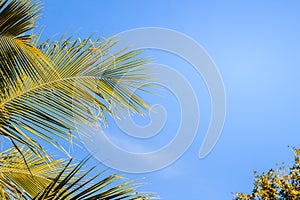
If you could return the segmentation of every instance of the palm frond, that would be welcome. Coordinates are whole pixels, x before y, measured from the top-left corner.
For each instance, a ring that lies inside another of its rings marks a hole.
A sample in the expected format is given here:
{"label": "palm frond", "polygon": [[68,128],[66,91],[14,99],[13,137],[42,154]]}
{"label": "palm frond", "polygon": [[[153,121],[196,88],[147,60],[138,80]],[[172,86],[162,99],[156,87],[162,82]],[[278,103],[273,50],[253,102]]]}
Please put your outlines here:
{"label": "palm frond", "polygon": [[[49,156],[45,158],[38,156],[28,148],[20,147],[22,154],[16,147],[12,147],[0,153],[0,199],[31,199],[40,200],[85,199],[134,199],[141,198],[148,199],[154,195],[137,192],[136,190],[140,185],[134,184],[134,181],[123,181],[121,176],[114,174],[105,176],[105,171],[95,173],[97,165],[86,169],[87,162],[90,157],[88,157],[77,164],[73,164],[72,159],[67,162],[60,160],[52,160]],[[24,165],[24,157],[28,166]]]}
{"label": "palm frond", "polygon": [[[155,195],[149,193],[148,194],[137,192],[136,189],[140,185],[134,184],[134,181],[129,181],[120,183],[116,183],[123,178],[116,174],[112,174],[100,180],[96,181],[104,172],[103,171],[89,178],[86,177],[93,172],[91,171],[96,167],[93,167],[86,172],[81,174],[80,176],[76,176],[88,160],[88,157],[75,166],[68,172],[64,171],[69,168],[71,161],[66,165],[64,170],[62,170],[52,182],[38,195],[32,199],[37,200],[60,200],[64,199],[75,200],[79,199],[84,200],[90,200],[94,199],[101,200],[119,200],[123,199],[134,200],[143,200],[149,199]],[[62,175],[66,178],[61,179]]]}
{"label": "palm frond", "polygon": [[40,8],[40,4],[38,1],[20,0],[22,1],[14,0],[4,0],[0,2],[0,81],[0,91],[2,96],[9,95],[14,89],[20,87],[17,85],[23,84],[23,78],[30,78],[34,81],[38,82],[42,79],[47,79],[49,74],[56,74],[54,69],[39,49],[36,48],[32,41],[34,35],[26,33],[34,28],[35,20],[37,19]]}
{"label": "palm frond", "polygon": [[[115,115],[112,108],[114,105],[118,105],[130,112],[141,114],[148,105],[132,91],[139,89],[140,84],[148,81],[146,64],[148,60],[140,56],[141,52],[136,50],[131,51],[124,49],[113,54],[109,51],[117,42],[113,39],[106,39],[98,38],[92,42],[91,37],[82,40],[62,37],[59,41],[53,42],[48,41],[41,43],[38,47],[44,56],[49,62],[53,68],[53,73],[48,73],[46,78],[42,78],[38,81],[32,81],[31,77],[26,76],[17,82],[16,86],[8,86],[7,92],[0,96],[0,113],[2,120],[0,123],[0,133],[29,146],[33,148],[39,146],[32,136],[36,136],[46,141],[60,149],[62,148],[54,136],[68,140],[72,140],[71,130],[75,130],[77,124],[90,124],[100,120],[105,123],[105,117],[107,113]],[[95,115],[93,111],[95,107],[99,109],[102,117]]]}
{"label": "palm frond", "polygon": [[[148,106],[137,96],[128,90],[130,89],[134,89],[142,83],[150,80],[147,68],[142,67],[149,62],[146,57],[140,57],[141,51],[133,50],[123,49],[118,52],[111,52],[111,49],[118,41],[112,38],[108,39],[102,38],[98,38],[94,41],[91,40],[92,36],[91,36],[82,40],[78,39],[72,41],[72,37],[67,38],[63,37],[58,42],[50,42],[42,43],[39,47],[46,57],[51,60],[55,69],[63,79],[68,79],[74,82],[78,88],[76,90],[76,94],[80,96],[90,94],[93,96],[89,101],[93,103],[95,97],[105,100],[108,105],[112,106],[111,101],[114,101],[121,105],[128,110],[138,113],[143,113],[142,109]],[[78,94],[77,93],[83,90],[89,92],[82,94]],[[98,107],[103,107],[103,105],[99,103]]]}
{"label": "palm frond", "polygon": [[22,154],[16,147],[12,147],[0,153],[0,197],[5,199],[19,199],[22,197],[31,196],[35,196],[49,184],[57,176],[58,172],[64,169],[65,163],[63,160],[52,160],[49,158],[37,156],[35,153],[30,150],[23,147],[20,147]]}
{"label": "palm frond", "polygon": [[20,0],[2,0],[0,3],[0,35],[3,36],[9,36],[20,37],[22,33],[23,34],[33,29],[35,26],[36,19],[38,18],[40,9],[41,9],[41,5],[38,1]]}

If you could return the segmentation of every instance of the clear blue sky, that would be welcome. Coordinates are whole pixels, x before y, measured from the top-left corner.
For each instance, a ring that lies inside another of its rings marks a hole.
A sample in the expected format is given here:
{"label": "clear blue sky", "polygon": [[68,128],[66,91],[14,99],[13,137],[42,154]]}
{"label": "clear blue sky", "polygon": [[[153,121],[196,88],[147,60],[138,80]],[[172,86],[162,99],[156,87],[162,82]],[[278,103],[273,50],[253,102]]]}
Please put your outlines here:
{"label": "clear blue sky", "polygon": [[[140,178],[145,177],[145,182],[150,184],[141,189],[158,193],[162,199],[171,200],[191,199],[220,200],[232,198],[232,191],[251,192],[254,170],[261,172],[274,167],[276,163],[284,162],[292,163],[292,153],[288,145],[300,147],[300,128],[299,124],[300,116],[300,30],[300,1],[183,1],[140,1],[134,0],[130,1],[66,0],[45,0],[45,8],[40,24],[45,26],[44,33],[45,37],[63,33],[68,28],[71,32],[79,30],[78,35],[84,37],[95,31],[104,36],[110,36],[129,29],[151,26],[169,28],[183,33],[193,38],[206,49],[216,64],[223,78],[227,96],[227,115],[225,125],[221,137],[213,151],[203,160],[198,160],[198,152],[208,125],[210,116],[209,97],[202,79],[194,74],[190,66],[176,58],[166,55],[151,53],[158,62],[173,66],[190,80],[196,91],[201,112],[201,120],[199,130],[196,138],[190,149],[173,165],[160,171],[146,174],[134,175],[126,175],[132,178]],[[168,112],[169,120],[174,121],[178,115],[178,110],[175,103],[170,103]],[[167,142],[176,123],[171,123],[169,131],[159,142],[163,141]],[[166,99],[154,97],[150,103],[168,103]]]}

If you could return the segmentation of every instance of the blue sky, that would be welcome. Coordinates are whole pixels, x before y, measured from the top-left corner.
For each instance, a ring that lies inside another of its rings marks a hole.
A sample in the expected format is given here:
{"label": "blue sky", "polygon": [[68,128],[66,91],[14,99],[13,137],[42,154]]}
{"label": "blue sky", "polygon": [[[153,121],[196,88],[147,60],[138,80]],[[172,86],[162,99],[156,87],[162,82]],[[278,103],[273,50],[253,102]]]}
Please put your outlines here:
{"label": "blue sky", "polygon": [[[191,66],[178,58],[161,52],[149,52],[156,62],[172,66],[182,74],[191,84],[196,92],[201,113],[201,118],[198,132],[194,142],[185,154],[174,164],[160,171],[137,175],[127,174],[131,178],[136,178],[148,183],[143,189],[149,191],[157,192],[162,199],[188,199],[195,200],[202,199],[215,200],[232,198],[232,191],[251,192],[254,170],[261,172],[274,167],[276,163],[285,162],[292,164],[293,155],[288,145],[299,147],[300,131],[299,121],[300,109],[300,71],[299,67],[300,47],[300,27],[299,23],[300,13],[300,1],[294,1],[183,1],[136,1],[101,1],[93,0],[83,1],[75,0],[71,1],[45,0],[44,11],[40,23],[44,28],[44,38],[63,33],[68,29],[72,32],[78,30],[78,36],[84,37],[95,31],[102,36],[110,36],[129,29],[145,27],[160,27],[172,29],[183,33],[191,37],[204,47],[216,64],[223,79],[227,97],[227,114],[224,128],[218,143],[210,154],[202,160],[198,160],[198,152],[209,123],[210,115],[210,99],[209,94],[201,77],[196,75]],[[151,150],[169,141],[176,130],[179,115],[178,104],[167,91],[161,91],[166,97],[145,97],[151,103],[159,103],[166,106],[168,117],[167,125],[161,135],[152,142],[145,141],[141,142],[123,138],[119,134],[112,121],[110,131],[113,136],[112,140],[125,148],[130,148],[132,143],[137,144],[130,150],[137,150],[149,147]],[[142,123],[148,123],[149,118],[141,119],[135,118]]]}

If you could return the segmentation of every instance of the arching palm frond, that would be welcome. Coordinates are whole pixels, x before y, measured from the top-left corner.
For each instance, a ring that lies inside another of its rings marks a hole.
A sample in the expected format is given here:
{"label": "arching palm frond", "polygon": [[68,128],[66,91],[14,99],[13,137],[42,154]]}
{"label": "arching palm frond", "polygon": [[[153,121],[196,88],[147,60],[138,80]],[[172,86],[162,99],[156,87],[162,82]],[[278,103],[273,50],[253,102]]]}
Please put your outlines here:
{"label": "arching palm frond", "polygon": [[24,196],[35,196],[39,194],[39,192],[49,185],[59,173],[65,167],[66,163],[61,160],[53,160],[44,157],[38,156],[30,150],[23,147],[19,148],[12,147],[0,153],[0,199],[20,199]]}
{"label": "arching palm frond", "polygon": [[[71,130],[76,129],[74,121],[84,124],[93,123],[97,118],[105,122],[105,112],[113,114],[111,107],[117,104],[129,111],[143,113],[143,108],[147,107],[144,101],[130,91],[137,88],[141,82],[146,82],[145,68],[141,67],[148,62],[143,58],[139,57],[140,51],[123,51],[111,53],[109,49],[117,43],[112,39],[106,40],[99,38],[94,41],[90,38],[84,39],[81,43],[80,39],[74,40],[62,37],[58,42],[51,42],[47,41],[36,47],[38,41],[31,35],[24,35],[30,30],[34,28],[34,23],[38,16],[40,5],[37,1],[21,0],[3,0],[0,4],[0,123],[0,134],[24,144],[33,149],[42,150],[33,135],[46,141],[59,149],[63,149],[54,136],[68,140],[72,137]],[[99,109],[101,116],[93,114],[91,110],[95,107]]]}
{"label": "arching palm frond", "polygon": [[91,171],[95,170],[96,166],[90,168],[83,172],[83,168],[88,160],[88,158],[77,164],[71,164],[71,159],[68,163],[62,160],[51,160],[51,158],[43,158],[37,155],[30,150],[23,147],[19,148],[12,147],[0,154],[0,198],[5,200],[16,199],[25,199],[48,200],[75,199],[131,199],[144,198],[152,196],[151,194],[145,194],[134,191],[139,186],[134,184],[133,181],[123,182],[121,177],[116,174],[114,174],[101,178],[101,176],[104,176],[104,171],[96,174]]}
{"label": "arching palm frond", "polygon": [[[33,200],[61,200],[66,199],[75,200],[79,199],[84,200],[119,200],[123,199],[132,200],[146,200],[156,195],[153,194],[136,192],[136,188],[140,186],[135,184],[134,185],[134,181],[130,181],[119,183],[118,182],[123,178],[116,174],[112,174],[102,179],[96,180],[103,175],[104,171],[101,172],[89,178],[86,177],[93,171],[94,167],[78,176],[75,175],[80,171],[87,161],[87,158],[73,168],[68,172],[63,171],[38,195]],[[65,166],[65,170],[67,170],[71,161]],[[66,177],[61,180],[61,176]]]}
{"label": "arching palm frond", "polygon": [[[19,84],[11,89],[7,89],[11,92],[0,97],[0,111],[2,107],[2,128],[0,124],[0,130],[3,135],[7,135],[20,142],[33,147],[38,145],[33,138],[26,134],[25,130],[61,149],[54,136],[66,139],[70,139],[72,135],[70,131],[76,128],[75,122],[86,124],[94,123],[98,118],[104,123],[106,113],[114,114],[112,108],[115,104],[124,108],[130,112],[143,113],[143,109],[148,107],[145,102],[132,92],[139,87],[141,83],[147,83],[147,68],[143,66],[148,62],[145,58],[141,57],[139,51],[129,51],[125,49],[113,54],[109,51],[117,42],[112,39],[103,40],[99,38],[94,41],[89,38],[82,40],[73,40],[69,38],[62,37],[59,41],[55,42],[46,41],[38,47],[51,64],[55,73],[49,73],[46,79],[42,79],[37,82],[28,77],[22,79],[23,84]],[[99,108],[102,117],[94,114],[93,108]]]}
{"label": "arching palm frond", "polygon": [[[15,146],[0,154],[0,199],[6,199],[134,199],[139,200],[144,199],[148,196],[135,192],[136,185],[132,182],[115,182],[121,178],[117,173],[99,180],[103,172],[90,177],[94,167],[82,173],[82,168],[86,164],[87,159],[76,165],[59,160],[53,160],[44,152],[44,158],[35,152],[44,150],[37,141],[46,141],[58,148],[63,149],[57,141],[58,138],[68,139],[72,137],[71,131],[75,129],[78,124],[91,124],[98,120],[105,122],[105,115],[109,113],[115,116],[115,112],[111,108],[118,105],[130,112],[141,114],[148,104],[131,92],[138,89],[142,82],[147,82],[145,65],[148,61],[140,56],[141,52],[124,50],[112,53],[111,49],[117,42],[111,38],[107,40],[100,38],[92,41],[90,37],[81,41],[63,37],[57,42],[46,41],[37,46],[37,39],[31,34],[27,33],[35,27],[35,22],[39,14],[40,5],[38,1],[22,0],[0,0],[0,135],[8,136]],[[20,148],[13,142],[18,141],[29,148]],[[94,114],[94,107],[99,108],[101,115]]]}

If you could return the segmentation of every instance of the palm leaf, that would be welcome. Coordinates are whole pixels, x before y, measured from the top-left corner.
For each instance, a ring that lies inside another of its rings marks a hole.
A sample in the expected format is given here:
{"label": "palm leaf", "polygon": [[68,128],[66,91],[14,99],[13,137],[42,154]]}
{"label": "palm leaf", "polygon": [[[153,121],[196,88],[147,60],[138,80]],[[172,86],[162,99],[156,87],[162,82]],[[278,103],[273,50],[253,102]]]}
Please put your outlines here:
{"label": "palm leaf", "polygon": [[35,22],[39,14],[40,7],[40,3],[36,1],[22,0],[2,0],[0,3],[0,81],[0,89],[1,95],[10,95],[11,92],[14,92],[14,88],[18,88],[20,84],[22,85],[24,77],[30,77],[34,81],[39,81],[42,79],[47,79],[49,74],[57,74],[40,50],[36,48],[33,42],[33,34],[25,34],[35,27]]}
{"label": "palm leaf", "polygon": [[39,11],[41,7],[39,2],[37,1],[19,0],[2,0],[0,3],[0,35],[5,36],[10,36],[19,37],[27,32],[31,30],[35,27],[35,22],[39,15]]}
{"label": "palm leaf", "polygon": [[0,153],[0,197],[6,199],[18,199],[22,196],[35,196],[49,184],[65,166],[64,161],[60,160],[51,160],[48,156],[48,158],[38,156],[30,150],[23,147],[21,147],[22,155],[19,150],[14,147],[12,147]]}
{"label": "palm leaf", "polygon": [[[69,168],[71,161],[66,165],[64,170],[62,170],[52,182],[38,195],[32,199],[37,200],[60,200],[64,199],[75,200],[79,199],[86,200],[90,200],[94,199],[101,200],[119,200],[123,199],[136,200],[143,200],[149,199],[155,195],[152,194],[147,194],[136,192],[138,185],[134,184],[134,181],[129,181],[120,183],[116,183],[123,178],[116,174],[110,175],[100,180],[96,181],[97,178],[103,175],[103,171],[95,175],[90,178],[86,178],[92,171],[96,167],[92,167],[92,168],[86,172],[81,174],[80,176],[76,176],[89,159],[87,158],[82,161],[75,166],[71,171],[67,172],[65,170]],[[66,178],[61,179],[62,175]]]}
{"label": "palm leaf", "polygon": [[[22,154],[16,147],[12,147],[0,153],[0,199],[31,199],[40,200],[83,199],[134,199],[141,198],[148,199],[154,195],[136,192],[136,188],[140,185],[134,184],[134,181],[122,181],[122,177],[116,174],[113,174],[103,178],[100,177],[104,175],[105,170],[95,174],[94,172],[97,166],[94,166],[84,171],[83,171],[90,157],[88,157],[77,164],[73,164],[72,159],[67,162],[59,159],[57,160],[52,160],[49,156],[45,158],[38,156],[28,148],[20,147]],[[28,166],[24,164],[24,157]]]}
{"label": "palm leaf", "polygon": [[[130,112],[142,114],[147,105],[145,102],[132,92],[139,88],[140,84],[148,81],[147,74],[147,68],[143,66],[147,63],[147,59],[140,56],[141,51],[129,51],[127,48],[113,54],[109,51],[117,42],[113,39],[106,39],[98,38],[92,42],[91,37],[82,40],[62,37],[59,41],[55,42],[48,41],[41,43],[38,47],[45,57],[51,64],[55,73],[51,73],[47,74],[47,78],[40,79],[39,81],[33,81],[31,77],[26,76],[17,82],[16,86],[7,86],[9,93],[4,93],[0,98],[0,117],[3,119],[0,122],[0,131],[2,135],[8,136],[32,148],[38,147],[38,143],[34,140],[34,136],[41,138],[59,149],[63,149],[54,136],[71,141],[72,137],[71,130],[75,130],[79,124],[92,124],[100,120],[105,123],[106,112],[116,116],[112,109],[116,104]],[[99,109],[102,117],[95,115],[93,111],[95,107]]]}
{"label": "palm leaf", "polygon": [[[57,141],[57,137],[72,141],[72,131],[80,124],[87,124],[94,123],[98,119],[105,123],[106,112],[116,116],[116,112],[112,112],[113,105],[118,105],[130,112],[141,114],[147,105],[143,100],[131,92],[139,87],[140,83],[147,81],[145,68],[141,67],[148,62],[139,56],[141,52],[124,50],[112,53],[109,50],[116,44],[116,40],[98,38],[92,42],[91,37],[82,40],[62,37],[58,42],[48,40],[35,47],[39,40],[31,35],[23,35],[32,29],[41,5],[37,1],[21,0],[3,0],[0,5],[1,26],[0,39],[0,134],[26,145],[33,150],[37,149],[42,150],[37,141],[37,137],[62,150],[64,149]],[[95,107],[99,109],[101,116],[95,115],[93,111]]]}

